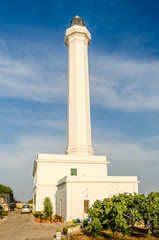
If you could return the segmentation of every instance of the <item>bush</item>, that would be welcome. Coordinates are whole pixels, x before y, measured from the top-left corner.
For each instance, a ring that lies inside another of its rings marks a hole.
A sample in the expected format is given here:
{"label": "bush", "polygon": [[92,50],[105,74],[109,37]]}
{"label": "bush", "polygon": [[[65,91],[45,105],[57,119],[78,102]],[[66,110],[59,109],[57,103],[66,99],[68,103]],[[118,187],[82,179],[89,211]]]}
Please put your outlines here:
{"label": "bush", "polygon": [[130,227],[134,226],[135,222],[143,220],[145,222],[145,226],[148,230],[148,232],[155,234],[157,227],[159,223],[159,193],[150,193],[146,198],[144,194],[128,194],[124,193],[117,196],[113,196],[112,198],[108,198],[101,201],[97,200],[93,205],[87,212],[89,216],[93,219],[92,224],[89,228],[90,230],[90,234],[94,236],[98,235],[99,232],[102,228],[111,230],[112,232],[121,231],[124,236],[130,234]]}

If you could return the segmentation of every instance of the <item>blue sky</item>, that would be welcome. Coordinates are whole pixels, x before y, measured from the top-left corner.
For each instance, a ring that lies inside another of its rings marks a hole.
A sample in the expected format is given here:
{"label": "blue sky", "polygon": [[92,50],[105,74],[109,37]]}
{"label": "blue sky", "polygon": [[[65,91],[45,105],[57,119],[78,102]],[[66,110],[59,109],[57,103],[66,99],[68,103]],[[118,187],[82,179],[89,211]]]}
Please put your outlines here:
{"label": "blue sky", "polygon": [[0,0],[0,15],[0,160],[0,183],[12,187],[16,200],[25,201],[32,198],[33,179],[32,174],[33,162],[36,157],[37,153],[64,153],[67,143],[67,48],[64,44],[65,25],[70,27],[70,20],[78,14],[84,21],[86,26],[91,33],[92,39],[89,48],[89,60],[92,130],[92,141],[96,155],[107,155],[109,162],[108,175],[137,175],[140,181],[139,192],[147,194],[152,191],[158,191],[159,173],[159,127],[158,123],[159,113],[159,32],[158,24],[159,20],[158,10],[159,6],[158,0],[116,0],[82,1],[24,0],[6,1]]}

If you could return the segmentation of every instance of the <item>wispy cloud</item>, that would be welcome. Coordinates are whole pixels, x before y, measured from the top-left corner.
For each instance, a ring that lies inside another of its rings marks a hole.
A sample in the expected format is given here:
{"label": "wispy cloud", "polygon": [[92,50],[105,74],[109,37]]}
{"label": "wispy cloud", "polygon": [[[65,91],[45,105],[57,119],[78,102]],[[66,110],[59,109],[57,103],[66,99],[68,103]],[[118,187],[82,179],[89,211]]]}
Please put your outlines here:
{"label": "wispy cloud", "polygon": [[65,137],[57,136],[50,136],[43,134],[36,137],[32,135],[26,137],[26,136],[21,137],[17,135],[14,140],[14,143],[8,144],[4,146],[0,150],[1,167],[0,170],[0,179],[1,183],[10,186],[13,190],[16,200],[25,201],[32,198],[33,180],[32,176],[34,159],[36,158],[38,153],[49,153],[60,154],[58,153],[64,154],[66,147],[66,141]]}
{"label": "wispy cloud", "polygon": [[98,104],[104,107],[109,107],[125,111],[134,111],[155,110],[159,110],[159,62],[151,62],[137,61],[128,59],[124,59],[119,56],[105,56],[101,57],[97,56],[91,58],[91,82],[92,100],[93,104],[97,105]]}
{"label": "wispy cloud", "polygon": [[[1,97],[6,97],[19,98],[30,99],[35,101],[46,102],[66,102],[67,90],[67,66],[63,64],[63,58],[61,61],[57,61],[58,56],[56,50],[54,55],[52,57],[49,50],[48,47],[46,53],[42,47],[44,55],[42,59],[38,59],[38,48],[36,54],[34,55],[25,51],[19,46],[18,51],[22,51],[24,56],[22,57],[16,58],[8,54],[10,53],[5,51],[1,51],[0,62],[0,93]],[[3,44],[7,44],[1,40]],[[25,42],[24,46],[27,44]],[[46,59],[48,60],[46,64]]]}
{"label": "wispy cloud", "polygon": [[[18,125],[16,126],[27,128],[36,127],[40,129],[45,129],[49,128],[53,130],[66,132],[67,125],[66,120],[66,116],[62,116],[67,113],[59,108],[51,110],[51,106],[49,109],[43,109],[39,108],[29,109],[29,107],[27,104],[26,109],[20,107],[20,108],[10,104],[9,106],[0,106],[0,125],[5,123],[11,126],[13,126]],[[45,108],[46,103],[43,107]],[[51,105],[52,107],[55,105]]]}
{"label": "wispy cloud", "polygon": [[[124,58],[118,55],[110,55],[100,56],[96,53],[95,55],[91,54],[90,57],[90,72],[91,100],[91,104],[111,108],[118,109],[124,111],[134,111],[159,110],[159,62],[155,61],[148,62],[144,61],[134,60]],[[0,92],[1,96],[6,97],[21,98],[30,99],[35,101],[67,103],[67,57],[63,58],[64,53],[55,51],[55,54],[52,55],[51,46],[48,46],[48,48],[44,47],[43,52],[44,55],[42,60],[37,61],[37,55],[35,56],[27,52],[24,58],[17,59],[2,53],[0,57]]]}
{"label": "wispy cloud", "polygon": [[158,158],[159,154],[159,150],[149,150],[145,148],[141,147],[141,145],[136,143],[124,142],[117,141],[112,139],[111,140],[105,136],[105,141],[104,139],[100,140],[98,135],[94,140],[94,146],[95,154],[106,155],[110,163],[108,166],[108,175],[127,176],[137,176],[140,182],[139,187],[139,193],[148,193],[151,191],[158,191],[158,181],[159,163]]}
{"label": "wispy cloud", "polygon": [[66,141],[65,137],[56,136],[56,139],[53,135],[53,137],[46,135],[41,136],[41,135],[35,137],[30,135],[31,136],[16,137],[14,141],[14,145],[13,143],[7,145],[1,149],[0,154],[0,158],[4,160],[1,163],[1,169],[6,170],[4,169],[8,169],[25,168],[26,165],[32,172],[33,161],[36,157],[38,152],[39,153],[64,153],[66,148]]}

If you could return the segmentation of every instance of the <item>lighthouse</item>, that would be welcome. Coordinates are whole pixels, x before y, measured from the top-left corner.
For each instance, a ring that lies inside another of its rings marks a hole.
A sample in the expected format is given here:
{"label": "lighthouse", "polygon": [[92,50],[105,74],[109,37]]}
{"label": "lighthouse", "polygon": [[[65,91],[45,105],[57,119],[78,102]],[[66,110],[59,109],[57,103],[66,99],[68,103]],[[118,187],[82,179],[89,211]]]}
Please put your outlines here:
{"label": "lighthouse", "polygon": [[88,47],[92,36],[85,26],[83,21],[78,15],[72,19],[70,28],[67,29],[64,38],[64,42],[68,48],[68,118],[67,145],[65,154],[47,154],[39,153],[34,161],[33,172],[34,181],[33,194],[33,211],[43,211],[43,204],[45,197],[49,197],[53,205],[54,213],[63,217],[68,221],[79,218],[83,219],[87,218],[87,209],[92,206],[97,199],[103,199],[126,192],[131,194],[138,193],[138,181],[136,176],[107,176],[107,166],[109,163],[106,156],[94,155],[92,144],[91,133],[90,97],[89,86],[88,52]]}
{"label": "lighthouse", "polygon": [[64,41],[68,48],[68,136],[66,153],[72,155],[93,155],[92,141],[91,136],[91,129],[90,106],[89,78],[88,59],[88,46],[90,42],[91,38],[91,34],[84,25],[83,20],[77,15],[71,22],[72,26],[68,29],[66,31],[65,37]]}

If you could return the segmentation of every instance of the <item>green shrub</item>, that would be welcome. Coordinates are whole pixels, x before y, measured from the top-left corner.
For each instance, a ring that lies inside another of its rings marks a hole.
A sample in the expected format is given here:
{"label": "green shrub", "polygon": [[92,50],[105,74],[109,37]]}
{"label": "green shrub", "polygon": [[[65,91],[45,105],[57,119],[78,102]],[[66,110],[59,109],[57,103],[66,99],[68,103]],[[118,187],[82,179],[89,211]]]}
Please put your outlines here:
{"label": "green shrub", "polygon": [[43,213],[39,211],[35,211],[37,212],[34,212],[34,217],[36,218],[40,217],[39,218],[43,215]]}
{"label": "green shrub", "polygon": [[49,197],[46,197],[44,200],[44,204],[43,202],[44,208],[44,213],[47,218],[51,219],[53,213],[53,209],[51,201]]}
{"label": "green shrub", "polygon": [[95,202],[91,208],[87,210],[88,215],[93,219],[92,223],[89,227],[91,236],[96,236],[102,228],[111,230],[112,232],[121,231],[125,235],[130,235],[130,227],[134,226],[135,222],[143,220],[145,222],[145,226],[148,230],[148,232],[155,234],[159,223],[159,193],[155,193],[151,192],[147,197],[143,194],[133,194],[135,195],[124,193],[125,194],[120,194],[111,198],[107,198],[102,201],[98,200]]}
{"label": "green shrub", "polygon": [[68,227],[64,227],[63,230],[63,234],[66,235],[67,235],[67,231]]}

